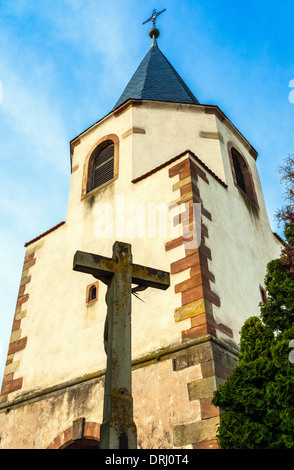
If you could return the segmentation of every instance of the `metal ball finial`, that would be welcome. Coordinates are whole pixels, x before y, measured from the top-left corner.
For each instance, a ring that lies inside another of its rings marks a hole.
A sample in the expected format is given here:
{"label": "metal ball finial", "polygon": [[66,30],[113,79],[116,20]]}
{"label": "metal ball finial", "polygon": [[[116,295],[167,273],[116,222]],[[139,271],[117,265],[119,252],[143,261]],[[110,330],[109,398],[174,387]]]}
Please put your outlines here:
{"label": "metal ball finial", "polygon": [[156,40],[159,37],[160,33],[158,29],[154,27],[155,28],[150,29],[149,34],[149,36],[152,40],[153,38],[154,36]]}

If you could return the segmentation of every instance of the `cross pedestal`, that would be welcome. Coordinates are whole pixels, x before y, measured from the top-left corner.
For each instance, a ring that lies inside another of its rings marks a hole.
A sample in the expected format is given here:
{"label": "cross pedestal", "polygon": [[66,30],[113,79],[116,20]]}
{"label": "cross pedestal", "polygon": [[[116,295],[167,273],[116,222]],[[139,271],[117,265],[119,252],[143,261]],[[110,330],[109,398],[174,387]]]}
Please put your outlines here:
{"label": "cross pedestal", "polygon": [[131,386],[132,382],[131,377],[131,304],[132,284],[136,284],[142,288],[152,287],[166,290],[170,284],[169,273],[151,268],[134,264],[132,263],[131,244],[115,242],[113,246],[113,255],[111,259],[99,255],[77,251],[74,257],[73,270],[91,274],[96,278],[108,285],[106,297],[107,311],[104,334],[104,345],[107,356],[104,399],[103,420],[100,431],[100,448],[108,449],[137,448],[137,435],[136,426],[133,420],[133,403]]}

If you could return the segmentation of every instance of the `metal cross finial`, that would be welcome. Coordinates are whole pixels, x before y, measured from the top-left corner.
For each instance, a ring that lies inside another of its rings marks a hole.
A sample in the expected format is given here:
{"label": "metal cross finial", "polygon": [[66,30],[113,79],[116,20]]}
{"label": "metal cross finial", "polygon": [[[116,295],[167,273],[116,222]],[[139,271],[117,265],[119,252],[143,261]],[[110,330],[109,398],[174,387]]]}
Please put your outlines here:
{"label": "metal cross finial", "polygon": [[167,10],[165,9],[161,10],[163,11],[158,12],[157,13],[155,8],[152,13],[152,15],[149,19],[142,23],[143,25],[150,21],[154,22],[153,23],[153,28],[156,28],[156,23],[155,25],[157,17],[165,11]]}

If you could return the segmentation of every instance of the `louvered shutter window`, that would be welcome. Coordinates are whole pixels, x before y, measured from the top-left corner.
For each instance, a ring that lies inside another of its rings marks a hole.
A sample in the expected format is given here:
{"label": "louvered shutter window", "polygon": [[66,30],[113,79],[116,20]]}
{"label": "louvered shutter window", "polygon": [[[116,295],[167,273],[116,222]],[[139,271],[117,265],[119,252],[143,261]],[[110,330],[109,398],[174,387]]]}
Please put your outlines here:
{"label": "louvered shutter window", "polygon": [[114,144],[110,143],[97,154],[94,161],[92,177],[92,184],[91,189],[96,188],[109,181],[114,177]]}
{"label": "louvered shutter window", "polygon": [[232,152],[233,163],[234,167],[237,185],[246,193],[246,188],[244,176],[239,160],[235,153]]}

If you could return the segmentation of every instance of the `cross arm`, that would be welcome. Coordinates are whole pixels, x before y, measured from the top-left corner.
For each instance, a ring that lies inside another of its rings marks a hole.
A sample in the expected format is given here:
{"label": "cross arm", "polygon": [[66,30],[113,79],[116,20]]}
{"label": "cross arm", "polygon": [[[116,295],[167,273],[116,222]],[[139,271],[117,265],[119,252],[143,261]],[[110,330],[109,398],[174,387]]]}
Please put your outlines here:
{"label": "cross arm", "polygon": [[170,285],[170,274],[167,272],[155,269],[148,267],[133,264],[131,265],[132,275],[132,282],[141,286],[151,287],[159,289],[166,290]]}
{"label": "cross arm", "polygon": [[107,258],[102,256],[90,253],[79,251],[77,251],[74,256],[73,265],[73,270],[86,273],[91,274],[96,278],[102,281],[107,283],[113,275],[115,271],[116,267],[116,261],[111,258]]}

